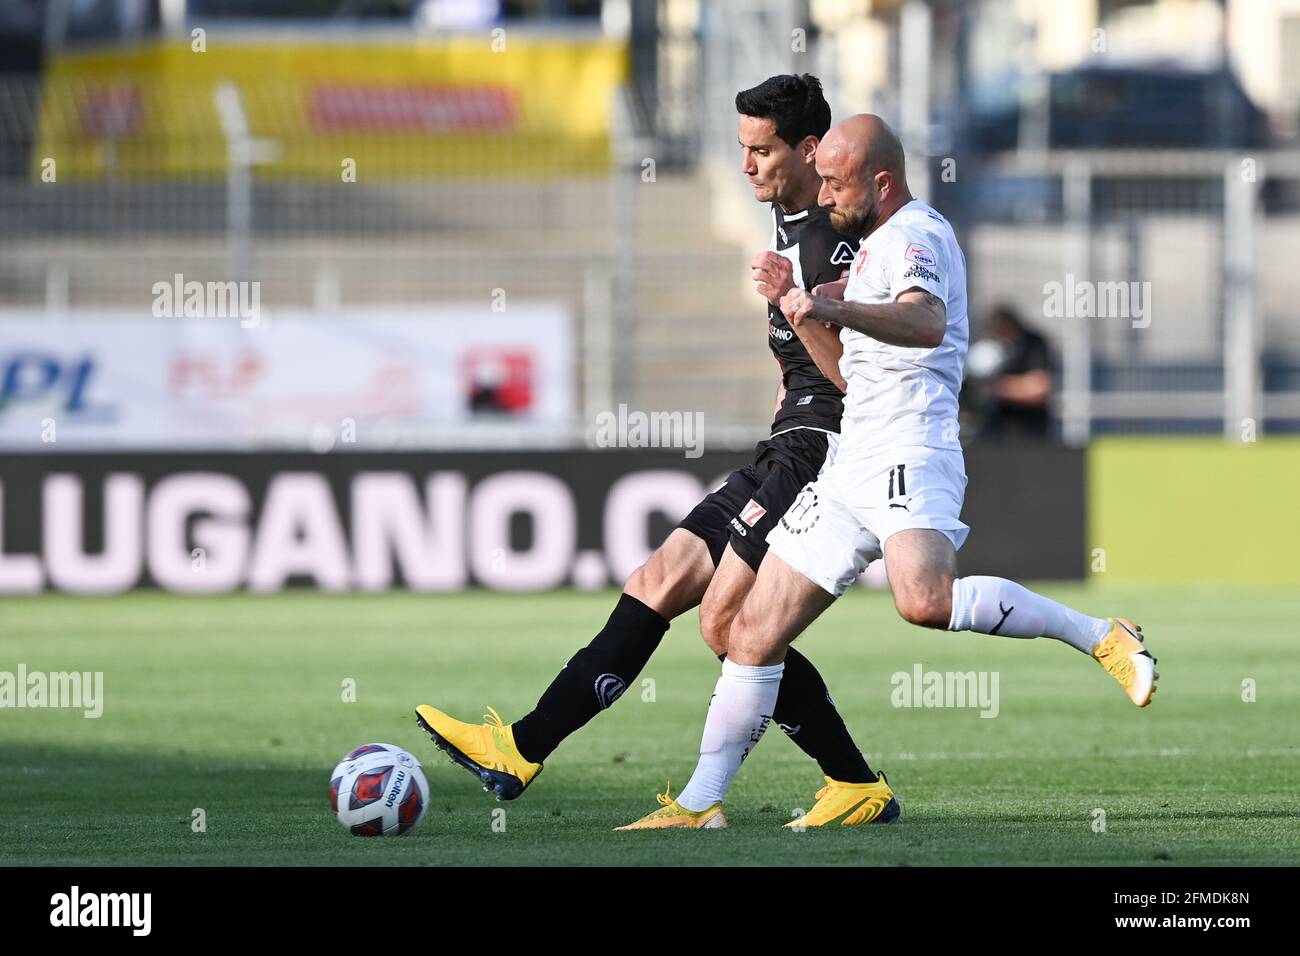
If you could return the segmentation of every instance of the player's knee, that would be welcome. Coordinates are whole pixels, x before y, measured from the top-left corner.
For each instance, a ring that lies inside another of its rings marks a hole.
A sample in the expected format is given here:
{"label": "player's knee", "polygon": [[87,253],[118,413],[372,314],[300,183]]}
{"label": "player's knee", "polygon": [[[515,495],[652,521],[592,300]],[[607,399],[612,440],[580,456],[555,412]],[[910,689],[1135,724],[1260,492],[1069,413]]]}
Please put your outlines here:
{"label": "player's knee", "polygon": [[700,627],[701,635],[708,647],[717,655],[724,655],[728,653],[729,636],[733,615],[725,610],[713,606],[706,602],[700,609]]}
{"label": "player's knee", "polygon": [[647,605],[657,609],[666,604],[672,590],[673,583],[662,564],[653,556],[632,573],[624,587],[625,592]]}
{"label": "player's knee", "polygon": [[685,565],[676,565],[664,557],[661,551],[657,551],[630,575],[624,587],[625,592],[670,619],[700,600],[698,590],[690,575],[690,568]]}
{"label": "player's knee", "polygon": [[744,664],[758,664],[764,662],[770,654],[770,647],[760,621],[752,611],[747,613],[744,606],[732,619],[728,632],[724,651],[731,660]]}
{"label": "player's knee", "polygon": [[905,591],[897,590],[894,596],[897,611],[904,620],[915,625],[932,628],[947,629],[951,619],[951,593],[940,588],[918,588]]}
{"label": "player's knee", "polygon": [[648,562],[636,568],[625,582],[624,592],[647,604],[655,585],[647,569]]}

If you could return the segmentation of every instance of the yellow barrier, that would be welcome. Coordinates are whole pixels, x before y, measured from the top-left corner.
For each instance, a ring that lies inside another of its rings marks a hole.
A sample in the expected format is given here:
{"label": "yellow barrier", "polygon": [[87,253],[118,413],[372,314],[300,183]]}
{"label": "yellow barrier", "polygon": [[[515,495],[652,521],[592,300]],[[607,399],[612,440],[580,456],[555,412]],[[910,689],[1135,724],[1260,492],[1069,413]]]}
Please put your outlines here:
{"label": "yellow barrier", "polygon": [[217,176],[226,170],[225,142],[212,95],[219,82],[232,81],[240,91],[252,136],[276,141],[275,157],[256,169],[259,177],[340,178],[347,158],[354,161],[358,177],[428,176],[537,178],[608,171],[610,163],[610,103],[627,72],[626,46],[613,41],[510,37],[506,49],[495,52],[488,37],[337,44],[318,40],[234,41],[208,36],[205,52],[194,52],[188,42],[160,41],[135,48],[59,55],[46,69],[38,142],[31,166],[38,177],[42,158],[56,158],[60,179]]}
{"label": "yellow barrier", "polygon": [[1095,441],[1088,451],[1088,537],[1094,573],[1100,558],[1105,572],[1091,575],[1096,583],[1166,582],[1184,584],[1204,582],[1265,586],[1300,585],[1300,558],[1296,550],[1300,537],[1300,440],[1278,438],[1238,446],[1217,439],[1111,438]]}

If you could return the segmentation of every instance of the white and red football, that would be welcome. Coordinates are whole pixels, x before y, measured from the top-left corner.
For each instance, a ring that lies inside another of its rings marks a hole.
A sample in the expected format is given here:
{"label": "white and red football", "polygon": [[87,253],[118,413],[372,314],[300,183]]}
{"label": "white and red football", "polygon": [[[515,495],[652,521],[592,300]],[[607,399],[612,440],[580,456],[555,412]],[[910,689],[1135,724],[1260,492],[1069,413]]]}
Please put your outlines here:
{"label": "white and red football", "polygon": [[341,825],[355,836],[395,836],[411,832],[424,816],[428,802],[428,784],[418,760],[402,748],[390,744],[370,743],[357,747],[344,757],[330,775],[330,805]]}

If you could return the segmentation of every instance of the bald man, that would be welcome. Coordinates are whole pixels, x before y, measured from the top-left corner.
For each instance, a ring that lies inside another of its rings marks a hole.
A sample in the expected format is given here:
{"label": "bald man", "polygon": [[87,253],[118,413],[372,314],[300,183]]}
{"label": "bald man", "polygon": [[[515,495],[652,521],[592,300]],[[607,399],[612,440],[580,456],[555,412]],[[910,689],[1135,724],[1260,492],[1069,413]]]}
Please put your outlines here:
{"label": "bald man", "polygon": [[[817,356],[833,352],[816,346],[816,336],[837,338],[843,347],[837,368],[822,370],[846,389],[840,447],[834,462],[804,489],[768,537],[769,550],[729,633],[726,660],[708,711],[697,769],[676,800],[663,799],[661,809],[622,829],[723,828],[722,800],[742,762],[766,731],[781,680],[787,647],[882,553],[898,611],[905,620],[922,626],[1019,638],[1051,637],[1095,658],[1123,687],[1135,705],[1146,707],[1156,687],[1155,659],[1143,647],[1140,629],[1127,619],[1090,617],[999,577],[956,577],[956,554],[970,531],[959,519],[967,479],[958,434],[958,397],[968,339],[965,258],[946,219],[909,193],[900,141],[880,117],[863,114],[834,126],[818,146],[815,165],[822,182],[818,200],[837,231],[861,240],[847,278],[808,290],[793,288],[781,298],[780,309]],[[786,826],[819,826],[842,816],[845,823],[892,822],[900,814],[898,802],[882,773],[875,783],[842,783],[828,778],[811,811]]]}

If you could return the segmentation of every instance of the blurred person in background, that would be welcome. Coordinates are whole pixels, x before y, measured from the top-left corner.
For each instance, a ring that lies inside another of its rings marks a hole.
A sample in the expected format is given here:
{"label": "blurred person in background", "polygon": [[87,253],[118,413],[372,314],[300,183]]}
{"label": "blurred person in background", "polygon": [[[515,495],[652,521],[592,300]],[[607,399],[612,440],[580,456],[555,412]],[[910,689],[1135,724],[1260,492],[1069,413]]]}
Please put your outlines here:
{"label": "blurred person in background", "polygon": [[976,440],[1048,440],[1052,434],[1050,404],[1053,388],[1052,355],[1045,338],[1027,327],[1010,305],[999,305],[992,310],[986,322],[984,335],[971,345],[967,361],[968,382],[962,397],[963,403],[975,418]]}

